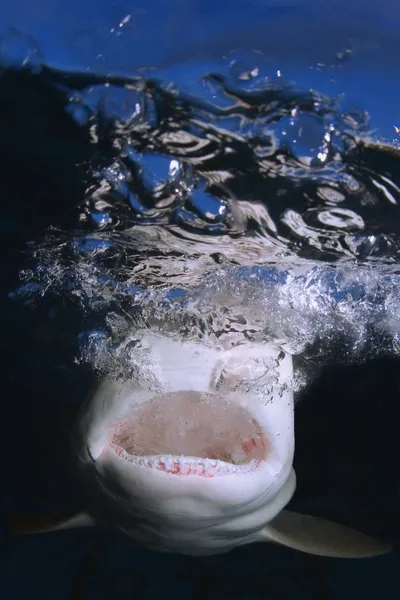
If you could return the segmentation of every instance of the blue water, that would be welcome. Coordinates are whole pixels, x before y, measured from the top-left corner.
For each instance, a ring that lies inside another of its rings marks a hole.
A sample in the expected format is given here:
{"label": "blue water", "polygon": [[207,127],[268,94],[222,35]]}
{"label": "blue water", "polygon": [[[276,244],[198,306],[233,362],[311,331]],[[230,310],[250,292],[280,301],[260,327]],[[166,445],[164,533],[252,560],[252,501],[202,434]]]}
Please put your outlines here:
{"label": "blue water", "polygon": [[[0,8],[0,64],[17,68],[0,75],[1,175],[2,218],[0,243],[3,257],[3,269],[0,319],[3,336],[3,417],[1,421],[2,461],[2,511],[5,516],[79,509],[85,504],[69,464],[69,432],[92,379],[87,364],[76,366],[77,342],[86,330],[101,331],[100,300],[90,315],[84,294],[91,291],[76,264],[95,265],[102,281],[110,281],[109,258],[99,251],[119,244],[80,235],[71,242],[77,215],[95,164],[100,167],[109,147],[90,146],[81,127],[88,113],[65,111],[65,93],[36,75],[42,63],[61,71],[89,74],[152,77],[154,70],[185,93],[209,101],[211,95],[198,83],[205,73],[225,68],[229,55],[242,73],[253,66],[255,50],[262,52],[266,74],[295,82],[297,92],[311,88],[330,98],[341,97],[341,112],[368,113],[376,139],[398,148],[400,117],[398,103],[400,10],[390,1],[279,1],[161,2],[74,2],[17,0]],[[356,199],[351,206],[353,213],[364,217],[371,249],[357,255],[361,243],[346,239],[355,265],[372,255],[373,286],[366,285],[356,270],[345,293],[340,286],[329,302],[341,303],[352,291],[357,323],[363,328],[359,338],[382,350],[375,354],[363,346],[369,363],[328,365],[319,374],[319,378],[302,393],[296,416],[296,471],[300,480],[293,507],[329,517],[399,544],[399,445],[397,441],[399,370],[398,355],[392,351],[396,341],[396,295],[398,256],[394,249],[400,227],[397,205],[380,198],[366,207]],[[398,554],[359,562],[316,559],[280,548],[248,547],[214,561],[153,554],[99,532],[69,532],[39,537],[13,537],[4,532],[0,570],[0,598],[19,600],[30,595],[51,599],[160,598],[169,592],[179,598],[302,598],[309,599],[398,598]],[[204,213],[217,214],[224,202],[199,187],[190,210],[204,227]],[[63,229],[54,236],[61,251],[55,256],[44,250],[32,256],[28,242],[39,241],[49,226]],[[331,339],[337,323],[321,305],[314,314],[326,323],[325,335]],[[166,162],[147,155],[143,160],[150,173],[164,173]],[[379,153],[379,174],[395,179],[397,172]],[[182,301],[186,294],[183,284],[170,290],[168,300]],[[92,211],[92,230],[101,230],[104,214]],[[371,327],[357,312],[358,305],[372,312]],[[180,206],[180,225],[184,228],[193,216]],[[55,267],[68,266],[52,279],[40,275]],[[129,211],[140,213],[137,196],[130,196]],[[266,268],[265,285],[284,285],[277,281]],[[381,234],[389,236],[390,245],[372,243]],[[306,332],[312,315],[295,324]],[[120,113],[124,105],[124,93],[114,103]],[[341,323],[343,339],[348,345],[346,326]],[[26,58],[29,73],[19,71]],[[304,250],[300,241],[293,249],[299,254]],[[384,306],[377,319],[373,306]],[[139,289],[131,286],[127,293],[135,296]],[[391,315],[391,328],[386,329],[386,315]],[[329,267],[338,258],[328,254]],[[39,265],[41,271],[32,278],[32,270]],[[279,232],[287,230],[276,218]],[[326,259],[324,243],[319,258]],[[116,215],[123,223],[127,212]],[[107,107],[112,113],[114,95]],[[59,295],[62,281],[66,295]],[[216,226],[225,227],[223,218]]]}

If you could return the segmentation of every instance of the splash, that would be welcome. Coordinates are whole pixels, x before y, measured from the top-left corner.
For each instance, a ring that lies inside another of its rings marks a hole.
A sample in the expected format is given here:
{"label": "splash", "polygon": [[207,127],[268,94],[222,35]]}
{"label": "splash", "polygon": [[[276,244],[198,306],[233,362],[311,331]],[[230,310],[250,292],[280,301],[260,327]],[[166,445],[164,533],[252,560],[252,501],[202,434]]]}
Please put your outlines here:
{"label": "splash", "polygon": [[276,339],[295,352],[316,352],[319,357],[329,355],[339,344],[344,357],[398,352],[399,310],[398,286],[400,171],[400,152],[396,145],[378,137],[367,113],[343,111],[340,98],[331,98],[314,90],[304,90],[280,76],[262,76],[257,68],[243,69],[236,57],[225,71],[203,73],[193,94],[165,79],[145,76],[127,77],[58,71],[39,61],[39,52],[31,52],[35,64],[24,63],[19,73],[62,97],[62,112],[81,133],[81,141],[90,149],[85,155],[86,191],[76,203],[74,222],[67,227],[50,229],[44,238],[29,246],[30,263],[21,271],[22,285],[13,296],[34,304],[45,297],[61,304],[67,297],[84,313],[83,356],[102,370],[117,361],[126,366],[131,352],[135,350],[135,330],[148,327],[189,338],[205,338],[228,346],[249,340]]}

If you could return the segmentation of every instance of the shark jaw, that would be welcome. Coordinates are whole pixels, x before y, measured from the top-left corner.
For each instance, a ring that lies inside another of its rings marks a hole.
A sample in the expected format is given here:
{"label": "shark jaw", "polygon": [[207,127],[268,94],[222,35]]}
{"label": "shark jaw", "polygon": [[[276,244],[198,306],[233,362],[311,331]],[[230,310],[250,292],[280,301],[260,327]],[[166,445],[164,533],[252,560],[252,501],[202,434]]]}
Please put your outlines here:
{"label": "shark jaw", "polygon": [[161,471],[167,474],[183,477],[199,477],[210,478],[236,474],[244,474],[256,471],[267,458],[270,450],[270,443],[262,427],[247,409],[216,394],[186,391],[160,395],[128,410],[124,416],[109,425],[109,442],[107,446],[121,459],[143,468]]}

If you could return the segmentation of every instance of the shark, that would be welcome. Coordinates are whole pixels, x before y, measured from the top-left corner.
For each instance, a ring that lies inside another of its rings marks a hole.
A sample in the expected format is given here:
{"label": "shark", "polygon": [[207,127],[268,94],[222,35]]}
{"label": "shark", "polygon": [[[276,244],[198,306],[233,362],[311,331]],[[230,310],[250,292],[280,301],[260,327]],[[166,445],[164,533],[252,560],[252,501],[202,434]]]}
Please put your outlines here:
{"label": "shark", "polygon": [[310,515],[293,512],[285,509],[296,490],[296,477],[293,467],[295,446],[294,417],[293,366],[292,355],[279,344],[247,341],[228,348],[219,347],[202,340],[188,341],[148,331],[128,344],[130,369],[121,374],[110,373],[94,386],[82,408],[72,435],[72,445],[77,473],[87,496],[87,511],[46,523],[14,527],[14,533],[41,533],[96,526],[127,536],[142,546],[155,551],[197,556],[224,554],[242,545],[265,542],[277,544],[310,554],[340,558],[367,558],[391,552],[391,545],[340,524]]}

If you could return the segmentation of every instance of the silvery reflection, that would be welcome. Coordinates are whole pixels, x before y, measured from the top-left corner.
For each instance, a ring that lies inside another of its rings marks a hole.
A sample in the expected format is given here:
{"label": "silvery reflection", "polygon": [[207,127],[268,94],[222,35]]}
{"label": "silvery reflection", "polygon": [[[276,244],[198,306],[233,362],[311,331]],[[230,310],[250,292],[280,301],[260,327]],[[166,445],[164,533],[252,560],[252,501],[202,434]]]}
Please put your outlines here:
{"label": "silvery reflection", "polygon": [[[225,65],[225,71],[200,74],[198,82],[209,94],[197,93],[195,85],[190,93],[161,79],[110,77],[72,75],[67,78],[61,72],[46,70],[47,76],[68,86],[67,105],[73,118],[77,107],[90,113],[89,132],[94,146],[101,144],[101,168],[95,163],[92,168],[93,182],[80,206],[80,225],[104,231],[127,230],[132,224],[172,225],[172,230],[194,241],[196,234],[229,235],[247,234],[247,245],[260,245],[258,237],[271,244],[310,258],[329,260],[345,256],[364,260],[380,258],[396,259],[399,245],[397,226],[400,189],[398,178],[399,150],[375,133],[368,112],[344,111],[339,98],[333,99],[314,90],[303,90],[282,76],[257,78],[257,85],[243,88]],[[108,102],[115,91],[115,106]],[[240,63],[238,55],[231,62],[235,65]],[[116,110],[121,95],[121,111]]]}

